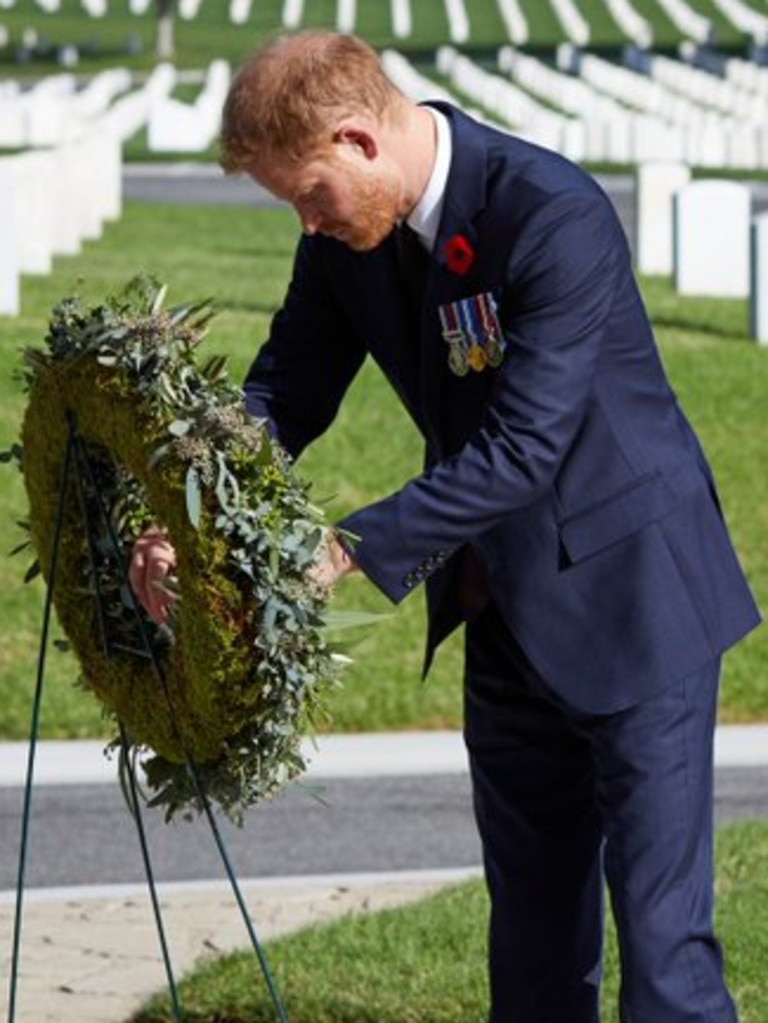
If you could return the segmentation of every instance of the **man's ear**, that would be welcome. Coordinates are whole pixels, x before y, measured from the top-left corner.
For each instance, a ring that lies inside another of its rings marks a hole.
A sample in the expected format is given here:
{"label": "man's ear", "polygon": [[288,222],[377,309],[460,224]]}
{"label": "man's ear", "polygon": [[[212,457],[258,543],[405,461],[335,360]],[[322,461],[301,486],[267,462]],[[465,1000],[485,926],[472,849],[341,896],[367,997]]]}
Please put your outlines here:
{"label": "man's ear", "polygon": [[368,159],[375,159],[379,152],[379,146],[375,136],[368,126],[357,120],[349,119],[339,124],[333,135],[333,143],[338,144],[346,144],[355,147]]}

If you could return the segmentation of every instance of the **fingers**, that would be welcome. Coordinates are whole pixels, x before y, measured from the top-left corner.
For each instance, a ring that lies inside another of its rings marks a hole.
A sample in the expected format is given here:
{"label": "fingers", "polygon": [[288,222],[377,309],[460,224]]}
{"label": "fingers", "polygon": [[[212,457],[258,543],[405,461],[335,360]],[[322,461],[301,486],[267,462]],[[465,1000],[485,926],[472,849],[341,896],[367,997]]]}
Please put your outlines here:
{"label": "fingers", "polygon": [[152,527],[141,535],[134,544],[128,575],[131,587],[136,597],[153,620],[160,625],[167,623],[176,596],[165,584],[169,577],[176,567],[176,552],[169,540],[165,531],[158,527]]}
{"label": "fingers", "polygon": [[329,533],[320,549],[318,560],[309,572],[309,577],[321,587],[330,588],[346,575],[358,567],[345,547],[339,541],[333,533]]}

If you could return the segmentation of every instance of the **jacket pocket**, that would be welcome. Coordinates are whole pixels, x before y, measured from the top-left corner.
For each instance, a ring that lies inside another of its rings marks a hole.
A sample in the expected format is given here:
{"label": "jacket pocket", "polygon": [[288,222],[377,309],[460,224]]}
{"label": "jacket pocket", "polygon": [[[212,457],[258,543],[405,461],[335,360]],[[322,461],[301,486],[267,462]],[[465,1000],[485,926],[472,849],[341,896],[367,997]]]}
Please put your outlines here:
{"label": "jacket pocket", "polygon": [[632,535],[650,524],[663,518],[676,504],[676,496],[658,471],[641,478],[611,497],[563,520],[560,525],[560,539],[570,561],[574,563],[593,555]]}

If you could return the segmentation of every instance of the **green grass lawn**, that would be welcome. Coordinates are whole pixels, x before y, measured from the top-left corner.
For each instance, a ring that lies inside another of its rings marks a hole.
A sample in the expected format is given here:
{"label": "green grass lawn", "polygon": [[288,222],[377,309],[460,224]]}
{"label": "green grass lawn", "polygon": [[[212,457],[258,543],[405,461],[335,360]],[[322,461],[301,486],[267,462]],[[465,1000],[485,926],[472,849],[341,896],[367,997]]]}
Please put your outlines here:
{"label": "green grass lawn", "polygon": [[[291,1023],[482,1023],[486,1006],[485,945],[487,898],[481,881],[457,885],[412,906],[366,915],[351,915],[334,923],[317,925],[267,945],[266,954]],[[768,822],[751,822],[721,829],[717,834],[718,930],[725,947],[728,980],[740,1010],[742,1023],[763,1023],[768,1017],[768,980],[764,969],[768,956]],[[276,1018],[252,950],[203,961],[181,984],[180,993],[187,1023],[269,1023]],[[605,1023],[615,1021],[618,984],[618,957],[614,930],[608,927],[603,1006]],[[160,995],[131,1017],[130,1023],[174,1023],[168,997]]]}
{"label": "green grass lawn", "polygon": [[[207,350],[229,354],[233,379],[241,380],[286,286],[296,232],[294,216],[284,209],[160,206],[130,203],[121,221],[109,227],[101,241],[88,243],[79,257],[57,259],[50,277],[23,279],[23,315],[0,321],[0,450],[17,438],[25,398],[14,375],[24,345],[42,341],[50,308],[63,297],[77,291],[96,300],[119,288],[136,271],[152,272],[170,284],[170,302],[214,295],[220,310],[205,344]],[[658,327],[670,374],[712,457],[736,541],[759,600],[768,608],[768,480],[764,471],[766,443],[765,395],[768,391],[768,353],[747,340],[745,302],[678,299],[665,280],[644,281],[646,295]],[[461,719],[461,641],[458,633],[445,645],[427,682],[420,683],[424,616],[421,594],[412,596],[395,610],[365,579],[351,579],[339,590],[339,606],[392,614],[360,639],[344,686],[334,698],[330,730],[457,727]],[[324,503],[330,520],[393,490],[420,469],[421,442],[377,370],[367,365],[355,382],[334,426],[302,459],[297,469],[312,482],[314,500]],[[27,737],[44,594],[40,581],[22,585],[28,556],[5,557],[24,537],[16,522],[25,517],[26,504],[19,472],[0,465],[0,561],[3,585],[0,600],[3,641],[0,645],[0,740]],[[77,669],[70,655],[49,651],[41,730],[45,738],[99,736],[108,734],[94,698],[76,687]],[[740,721],[768,717],[768,630],[763,626],[727,657],[722,704],[723,718]]]}
{"label": "green grass lawn", "polygon": [[[0,72],[24,76],[57,70],[57,52],[64,44],[75,45],[81,53],[76,72],[89,72],[118,63],[140,72],[154,66],[155,6],[140,16],[131,14],[127,0],[109,0],[108,17],[89,18],[78,0],[62,0],[60,12],[44,13],[33,0],[17,0],[13,6],[0,12],[0,23],[8,29],[9,45],[0,48]],[[202,68],[214,57],[225,58],[237,66],[259,41],[282,28],[283,0],[255,0],[245,25],[233,25],[228,18],[229,0],[203,0],[197,16],[190,21],[177,16],[175,32],[175,62],[182,68]],[[392,46],[413,53],[429,51],[449,40],[449,24],[443,0],[411,0],[412,32],[407,39],[394,38],[389,1],[359,0],[355,30],[377,47]],[[466,45],[474,51],[494,49],[508,40],[496,0],[474,0],[466,5],[470,35]],[[534,0],[520,0],[529,28],[528,46],[533,50],[551,50],[566,38],[550,4]],[[601,0],[581,0],[579,6],[591,29],[590,48],[615,50],[627,41]],[[654,26],[656,47],[672,49],[681,42],[681,34],[668,19],[659,0],[632,0],[638,11]],[[689,0],[690,5],[713,20],[718,46],[744,51],[744,40],[710,0]],[[300,28],[336,28],[337,0],[307,0]],[[37,31],[38,45],[24,61],[19,57],[22,40],[29,29]]]}

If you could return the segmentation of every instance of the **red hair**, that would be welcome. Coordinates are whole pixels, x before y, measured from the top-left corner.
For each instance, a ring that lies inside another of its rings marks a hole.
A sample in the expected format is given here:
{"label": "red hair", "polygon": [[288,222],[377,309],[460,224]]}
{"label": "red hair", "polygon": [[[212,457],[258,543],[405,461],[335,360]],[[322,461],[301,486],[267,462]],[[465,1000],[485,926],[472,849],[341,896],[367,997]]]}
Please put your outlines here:
{"label": "red hair", "polygon": [[383,71],[377,53],[358,37],[328,32],[307,32],[279,36],[256,52],[235,76],[224,104],[220,137],[221,165],[228,174],[245,170],[257,160],[278,158],[296,160],[315,148],[331,141],[330,134],[339,118],[355,113],[366,112],[380,117],[389,106],[404,98]]}

